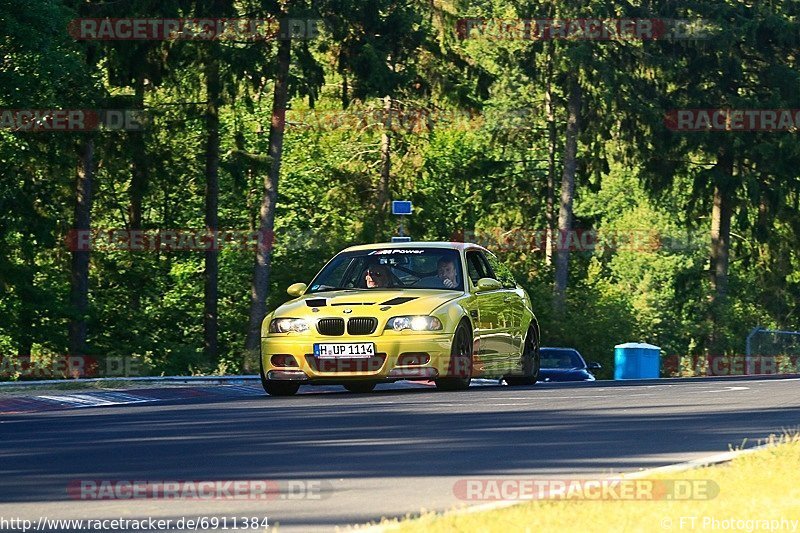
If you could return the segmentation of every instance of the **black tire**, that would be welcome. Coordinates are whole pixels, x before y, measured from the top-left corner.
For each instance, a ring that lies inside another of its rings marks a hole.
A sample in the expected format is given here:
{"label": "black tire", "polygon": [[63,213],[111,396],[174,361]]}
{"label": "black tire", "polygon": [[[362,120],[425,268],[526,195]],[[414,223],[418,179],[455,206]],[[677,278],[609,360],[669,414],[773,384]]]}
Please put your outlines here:
{"label": "black tire", "polygon": [[271,396],[294,396],[298,391],[301,384],[289,381],[284,381],[266,380],[263,384],[265,391]]}
{"label": "black tire", "polygon": [[373,391],[377,383],[373,382],[357,382],[343,385],[346,390],[353,393],[369,393]]}
{"label": "black tire", "polygon": [[290,381],[282,381],[270,380],[266,378],[263,366],[263,362],[260,358],[260,375],[262,386],[266,393],[271,396],[290,396],[294,395],[298,392],[300,385],[299,383]]}
{"label": "black tire", "polygon": [[436,379],[435,383],[438,389],[447,391],[464,390],[468,388],[471,382],[473,366],[473,350],[472,333],[468,321],[462,320],[455,332],[451,349],[451,358],[450,367],[448,370],[448,377]]}
{"label": "black tire", "polygon": [[510,376],[504,378],[507,384],[511,386],[529,386],[537,383],[540,369],[540,359],[538,335],[537,335],[535,326],[531,326],[526,335],[523,356],[523,376]]}

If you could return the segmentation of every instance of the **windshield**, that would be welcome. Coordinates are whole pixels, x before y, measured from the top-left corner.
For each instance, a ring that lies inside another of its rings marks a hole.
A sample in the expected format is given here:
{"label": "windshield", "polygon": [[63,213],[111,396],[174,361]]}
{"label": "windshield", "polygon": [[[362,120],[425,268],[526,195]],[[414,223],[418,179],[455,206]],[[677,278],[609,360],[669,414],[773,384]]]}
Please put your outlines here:
{"label": "windshield", "polygon": [[565,369],[580,368],[585,368],[585,364],[582,358],[575,350],[565,349],[561,350],[557,349],[543,349],[540,350],[541,368],[561,368]]}
{"label": "windshield", "polygon": [[335,290],[426,289],[456,290],[463,291],[464,284],[460,256],[457,250],[442,248],[388,248],[382,249],[347,252],[339,254],[328,263],[312,282],[308,291],[310,293]]}

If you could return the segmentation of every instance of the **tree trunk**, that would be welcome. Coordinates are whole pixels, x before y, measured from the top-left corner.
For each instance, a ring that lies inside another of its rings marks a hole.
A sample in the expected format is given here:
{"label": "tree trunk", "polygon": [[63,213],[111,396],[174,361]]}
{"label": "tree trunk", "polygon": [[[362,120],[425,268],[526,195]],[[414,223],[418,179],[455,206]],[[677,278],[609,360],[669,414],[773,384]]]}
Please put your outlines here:
{"label": "tree trunk", "polygon": [[713,292],[712,298],[714,302],[721,302],[727,297],[730,237],[731,217],[732,213],[731,198],[728,192],[723,190],[719,185],[715,185],[712,214],[711,244],[711,280]]}
{"label": "tree trunk", "polygon": [[567,107],[568,114],[567,121],[564,157],[564,168],[562,173],[560,206],[558,219],[557,248],[553,306],[556,314],[563,314],[565,310],[567,284],[568,279],[569,250],[567,245],[572,222],[573,211],[572,213],[575,185],[575,179],[577,167],[577,145],[580,128],[580,115],[582,99],[582,89],[577,79],[573,79],[570,85]]}
{"label": "tree trunk", "polygon": [[[73,316],[70,322],[69,334],[70,356],[85,356],[87,352],[87,326],[89,279],[90,251],[77,249],[72,252],[71,265],[71,293],[70,300]],[[83,140],[78,149],[79,160],[76,183],[76,197],[74,213],[74,231],[79,234],[90,231],[91,222],[92,190],[94,171],[94,139]]]}
{"label": "tree trunk", "polygon": [[204,353],[207,361],[213,363],[217,361],[218,355],[218,246],[217,238],[218,224],[218,208],[219,186],[218,182],[219,166],[220,135],[219,130],[220,125],[219,114],[221,87],[217,46],[213,46],[205,67],[205,77],[207,101],[205,113],[206,134],[205,163],[206,184],[205,189],[205,225],[207,234],[213,236],[209,248],[205,252],[204,289]]}
{"label": "tree trunk", "polygon": [[710,349],[715,353],[721,353],[722,347],[719,331],[720,322],[728,290],[728,274],[730,247],[730,234],[734,200],[732,191],[729,185],[733,180],[733,159],[730,152],[723,148],[718,152],[717,159],[716,177],[714,185],[711,227],[710,274],[712,291],[710,304],[710,317],[712,322],[709,343]]}
{"label": "tree trunk", "polygon": [[346,109],[349,105],[350,101],[349,92],[349,88],[347,74],[348,73],[344,72],[342,74],[341,101],[342,109]]}
{"label": "tree trunk", "polygon": [[721,320],[728,289],[728,273],[730,246],[730,234],[733,209],[733,192],[728,184],[732,183],[733,159],[728,151],[721,149],[718,153],[717,160],[716,177],[714,185],[711,225],[710,278],[712,291],[709,308],[711,324],[711,329],[708,341],[709,349],[714,353],[721,353],[724,347],[720,333]]}
{"label": "tree trunk", "polygon": [[384,97],[384,128],[382,134],[380,156],[381,154],[381,167],[379,184],[377,194],[377,207],[379,214],[380,226],[380,230],[384,230],[386,222],[388,221],[391,162],[391,143],[392,115],[392,98],[388,95]]}
{"label": "tree trunk", "polygon": [[727,297],[731,221],[733,210],[733,193],[726,184],[732,182],[733,160],[728,152],[721,150],[717,159],[718,171],[722,177],[714,184],[714,192],[711,225],[711,252],[710,263],[711,267],[712,303],[720,303]]}
{"label": "tree trunk", "polygon": [[291,59],[291,40],[283,39],[278,44],[277,71],[274,92],[269,140],[269,154],[271,158],[271,167],[269,173],[264,179],[264,186],[259,219],[259,245],[257,249],[251,291],[250,319],[245,348],[250,357],[245,358],[246,363],[260,354],[261,324],[266,315],[266,300],[269,293],[270,271],[274,229],[274,223],[278,186],[281,166],[286,110],[288,95],[288,78]]}
{"label": "tree trunk", "polygon": [[[149,178],[144,131],[131,131],[128,135],[129,143],[131,147],[131,178],[129,190],[129,229],[135,231],[141,230],[143,221],[143,201]],[[131,310],[135,316],[140,309],[142,292],[139,287],[145,282],[147,274],[134,266],[131,272],[134,276],[134,286],[130,294],[130,302]],[[145,84],[145,74],[141,70],[136,73],[134,90],[135,94],[133,107],[137,110],[144,110]]]}
{"label": "tree trunk", "polygon": [[[139,230],[142,226],[142,211],[143,199],[148,181],[148,175],[147,156],[144,135],[143,131],[132,131],[128,134],[132,155],[132,169],[129,193],[129,222],[131,230]],[[135,88],[134,109],[144,109],[145,77],[144,72],[138,72],[135,82]]]}
{"label": "tree trunk", "polygon": [[760,243],[764,243],[768,241],[771,220],[770,213],[770,205],[767,197],[768,191],[769,176],[764,172],[762,172],[759,181],[759,197],[757,213],[757,220],[755,230],[756,241]]}
{"label": "tree trunk", "polygon": [[545,250],[545,264],[552,265],[553,247],[555,229],[554,210],[555,181],[556,165],[557,138],[551,79],[552,79],[552,43],[548,43],[545,100],[548,135],[548,171],[547,192],[545,212],[546,221]]}
{"label": "tree trunk", "polygon": [[19,356],[31,356],[34,340],[34,333],[38,331],[37,311],[39,306],[39,300],[35,284],[37,270],[34,245],[35,239],[34,235],[28,234],[26,239],[19,248],[24,262],[24,267],[20,273],[23,282],[18,287],[20,303],[17,329],[19,336],[17,350]]}

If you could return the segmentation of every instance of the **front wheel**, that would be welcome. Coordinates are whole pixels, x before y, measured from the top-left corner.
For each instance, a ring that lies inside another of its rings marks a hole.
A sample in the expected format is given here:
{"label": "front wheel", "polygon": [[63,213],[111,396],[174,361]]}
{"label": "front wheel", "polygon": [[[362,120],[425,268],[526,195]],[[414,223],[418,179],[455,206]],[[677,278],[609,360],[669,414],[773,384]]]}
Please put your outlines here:
{"label": "front wheel", "polygon": [[519,386],[534,385],[538,380],[540,365],[540,361],[539,344],[535,329],[534,327],[530,327],[526,335],[522,359],[523,369],[523,376],[512,376],[504,378],[507,384],[511,386]]}
{"label": "front wheel", "polygon": [[467,321],[462,321],[457,328],[454,335],[451,353],[450,367],[448,371],[448,377],[437,379],[435,383],[438,389],[451,391],[456,390],[464,390],[468,388],[471,381],[473,363],[472,358],[473,347],[471,330]]}
{"label": "front wheel", "polygon": [[353,393],[367,393],[372,392],[376,385],[376,382],[358,382],[356,383],[351,383],[343,385],[346,390]]}
{"label": "front wheel", "polygon": [[300,384],[289,381],[281,381],[267,380],[263,385],[265,391],[271,396],[293,396],[299,391]]}

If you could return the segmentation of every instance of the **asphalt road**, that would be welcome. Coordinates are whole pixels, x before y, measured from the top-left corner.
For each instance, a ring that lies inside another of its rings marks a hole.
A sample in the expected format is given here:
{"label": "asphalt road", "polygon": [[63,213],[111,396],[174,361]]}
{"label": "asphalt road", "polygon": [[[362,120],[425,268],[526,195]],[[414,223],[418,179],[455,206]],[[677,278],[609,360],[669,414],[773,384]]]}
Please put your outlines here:
{"label": "asphalt road", "polygon": [[[427,387],[399,389],[384,385],[371,394],[323,391],[286,398],[229,395],[133,405],[75,409],[0,417],[0,518],[170,518],[212,516],[266,517],[282,531],[331,530],[335,527],[466,504],[454,495],[453,485],[464,478],[553,477],[601,476],[678,462],[728,450],[730,445],[752,444],[773,432],[800,426],[800,379],[709,379],[653,382],[602,382],[574,384],[539,384],[533,387],[479,386],[463,392],[441,393]],[[260,480],[305,482],[311,498],[299,499],[283,494],[268,500],[81,500],[69,495],[66,487],[79,480]]]}

